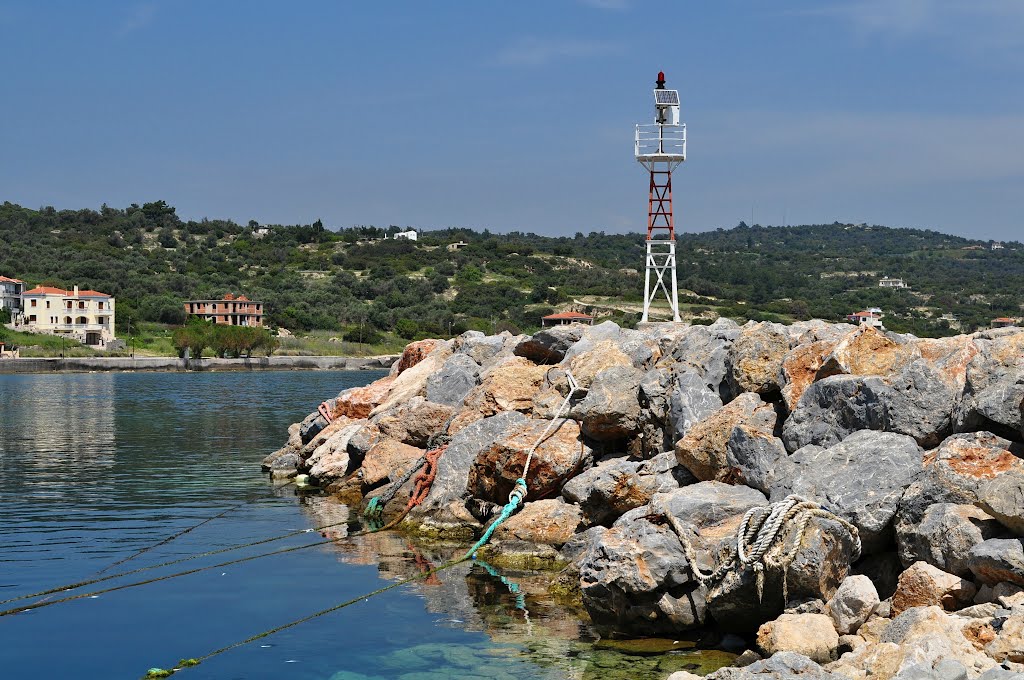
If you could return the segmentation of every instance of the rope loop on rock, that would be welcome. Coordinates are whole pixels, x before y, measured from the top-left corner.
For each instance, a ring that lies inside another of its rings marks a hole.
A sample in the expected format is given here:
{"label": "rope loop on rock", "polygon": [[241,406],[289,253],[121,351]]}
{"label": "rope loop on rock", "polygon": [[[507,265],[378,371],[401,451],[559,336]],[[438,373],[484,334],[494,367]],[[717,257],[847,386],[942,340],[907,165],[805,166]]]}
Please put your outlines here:
{"label": "rope loop on rock", "polygon": [[[684,525],[665,507],[657,507],[679,539],[694,578],[703,586],[718,581],[734,570],[752,570],[757,578],[759,596],[763,588],[764,571],[765,565],[786,568],[794,558],[811,519],[817,517],[836,522],[846,530],[853,542],[852,562],[860,557],[862,547],[857,527],[817,503],[794,494],[776,503],[752,508],[745,513],[736,531],[735,541],[729,545],[729,555],[719,566],[710,572],[704,572],[698,564],[696,552],[688,535],[696,533],[692,528]],[[783,528],[788,525],[793,526],[793,541],[789,549],[778,559],[773,559],[771,553],[778,553],[782,544],[779,538]]]}

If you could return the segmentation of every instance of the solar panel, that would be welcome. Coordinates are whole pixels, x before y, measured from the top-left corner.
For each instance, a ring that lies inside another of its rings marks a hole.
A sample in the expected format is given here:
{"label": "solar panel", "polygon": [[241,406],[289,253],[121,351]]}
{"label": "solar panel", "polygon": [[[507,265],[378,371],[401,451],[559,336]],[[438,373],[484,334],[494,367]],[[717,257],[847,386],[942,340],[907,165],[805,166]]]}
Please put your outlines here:
{"label": "solar panel", "polygon": [[679,104],[678,90],[657,89],[654,90],[656,102],[657,105],[671,105],[678,106]]}

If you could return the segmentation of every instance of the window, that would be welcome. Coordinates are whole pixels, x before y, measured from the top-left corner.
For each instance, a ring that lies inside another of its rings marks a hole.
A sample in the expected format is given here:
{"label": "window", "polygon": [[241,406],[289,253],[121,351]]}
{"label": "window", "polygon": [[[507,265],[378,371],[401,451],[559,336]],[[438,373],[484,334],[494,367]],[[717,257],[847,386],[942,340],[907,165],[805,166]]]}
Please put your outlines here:
{"label": "window", "polygon": [[51,301],[47,300],[46,303],[46,308],[49,309],[51,304]]}
{"label": "window", "polygon": [[[37,305],[37,300],[32,298],[30,307],[36,307]],[[35,320],[35,318],[33,315],[32,320]]]}

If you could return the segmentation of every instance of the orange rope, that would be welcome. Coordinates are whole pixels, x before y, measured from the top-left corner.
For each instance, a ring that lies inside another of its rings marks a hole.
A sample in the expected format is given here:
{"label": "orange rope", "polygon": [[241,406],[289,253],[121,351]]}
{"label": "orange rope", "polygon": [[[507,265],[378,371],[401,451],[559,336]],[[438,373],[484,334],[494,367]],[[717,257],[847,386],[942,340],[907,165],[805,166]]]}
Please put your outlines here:
{"label": "orange rope", "polygon": [[395,527],[407,516],[412,509],[422,503],[426,498],[436,477],[439,458],[446,449],[448,444],[424,453],[425,465],[415,479],[415,485],[406,506],[397,517],[376,531],[384,531]]}

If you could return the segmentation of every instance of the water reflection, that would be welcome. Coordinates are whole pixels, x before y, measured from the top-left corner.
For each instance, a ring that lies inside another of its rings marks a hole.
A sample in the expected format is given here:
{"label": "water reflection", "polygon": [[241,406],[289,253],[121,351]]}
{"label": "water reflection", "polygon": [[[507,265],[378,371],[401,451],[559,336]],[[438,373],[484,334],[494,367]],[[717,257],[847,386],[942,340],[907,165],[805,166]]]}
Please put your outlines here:
{"label": "water reflection", "polygon": [[[377,672],[366,674],[366,661],[355,649],[350,663],[333,675],[331,680],[376,680],[380,678],[567,678],[575,680],[623,680],[641,677],[664,677],[681,669],[703,675],[731,663],[735,655],[716,650],[691,649],[693,643],[666,641],[661,645],[616,646],[600,642],[590,628],[588,616],[578,601],[551,594],[552,573],[546,572],[497,569],[482,562],[466,562],[410,583],[406,588],[417,595],[442,625],[486,633],[492,644],[413,644],[372,659]],[[463,554],[467,546],[424,542],[396,531],[346,537],[339,531],[338,543],[321,548],[346,564],[376,565],[380,575],[391,582],[421,576]],[[350,516],[347,506],[332,497],[306,498],[302,507],[316,527]],[[377,615],[387,616],[386,608]]]}

